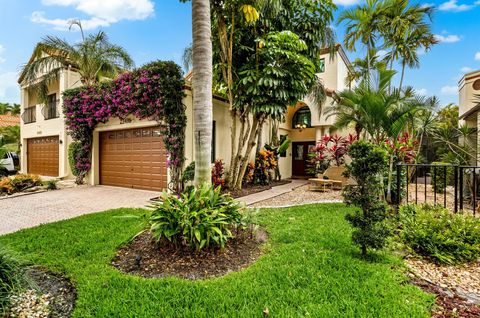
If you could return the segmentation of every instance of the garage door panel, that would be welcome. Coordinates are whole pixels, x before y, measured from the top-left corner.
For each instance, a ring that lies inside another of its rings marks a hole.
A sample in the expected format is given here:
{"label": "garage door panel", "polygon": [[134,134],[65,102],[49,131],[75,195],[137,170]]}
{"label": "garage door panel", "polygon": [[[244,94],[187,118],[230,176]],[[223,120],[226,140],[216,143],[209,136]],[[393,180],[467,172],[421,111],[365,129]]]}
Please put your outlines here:
{"label": "garage door panel", "polygon": [[53,136],[51,137],[44,137],[28,139],[27,142],[27,172],[29,173],[47,176],[59,176],[59,136]]}
{"label": "garage door panel", "polygon": [[152,190],[164,190],[167,186],[167,180],[166,153],[163,142],[161,137],[158,137],[160,131],[158,127],[152,128],[144,128],[100,133],[100,184]]}

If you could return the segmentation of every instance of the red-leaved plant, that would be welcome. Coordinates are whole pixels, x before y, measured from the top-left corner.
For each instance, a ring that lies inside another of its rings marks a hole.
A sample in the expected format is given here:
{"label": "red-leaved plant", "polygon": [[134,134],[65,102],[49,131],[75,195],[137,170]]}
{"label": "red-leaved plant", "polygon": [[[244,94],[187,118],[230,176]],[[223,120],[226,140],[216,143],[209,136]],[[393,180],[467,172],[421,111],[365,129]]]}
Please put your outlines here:
{"label": "red-leaved plant", "polygon": [[345,137],[336,135],[324,135],[317,143],[314,152],[310,156],[310,173],[314,174],[323,173],[332,163],[338,166],[345,164],[345,158],[348,153],[348,147],[359,138],[355,135],[351,134]]}

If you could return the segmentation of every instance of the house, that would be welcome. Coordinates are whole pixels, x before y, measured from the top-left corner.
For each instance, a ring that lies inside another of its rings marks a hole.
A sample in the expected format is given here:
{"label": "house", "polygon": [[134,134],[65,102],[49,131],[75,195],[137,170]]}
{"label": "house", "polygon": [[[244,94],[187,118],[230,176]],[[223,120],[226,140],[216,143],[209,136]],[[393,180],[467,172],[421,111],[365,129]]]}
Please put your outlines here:
{"label": "house", "polygon": [[[155,190],[165,189],[168,179],[166,163],[167,159],[157,122],[132,118],[127,120],[113,119],[96,127],[93,134],[92,167],[87,179],[88,183],[94,185],[98,184]],[[18,79],[21,89],[22,121],[21,125],[22,155],[21,172],[63,178],[73,178],[68,162],[68,147],[72,140],[68,134],[61,108],[63,91],[80,85],[79,74],[66,64],[60,72],[58,81],[49,86],[48,104],[40,104],[35,90],[24,81],[23,76]],[[305,168],[309,150],[324,134],[333,133],[333,118],[327,118],[306,98],[288,111],[285,122],[279,126],[279,137],[292,139],[292,146],[279,160],[280,170],[283,177],[307,176]],[[350,65],[347,56],[340,45],[336,45],[334,55],[326,50],[322,52],[322,71],[318,75],[324,82],[330,93],[326,104],[332,103],[332,92],[346,88],[346,79]],[[229,140],[231,121],[227,102],[221,97],[213,96],[213,136],[212,159],[222,159],[228,164],[230,157]],[[185,154],[188,164],[194,157],[193,114],[192,92],[187,80],[184,100],[187,116]],[[273,123],[267,122],[263,128],[261,139],[262,143],[270,141]]]}
{"label": "house", "polygon": [[468,139],[468,141],[475,150],[476,162],[471,162],[474,164],[480,164],[480,135],[478,131],[480,127],[480,117],[479,113],[480,109],[480,70],[471,72],[464,75],[459,82],[459,126],[464,124],[477,130],[476,137]]}

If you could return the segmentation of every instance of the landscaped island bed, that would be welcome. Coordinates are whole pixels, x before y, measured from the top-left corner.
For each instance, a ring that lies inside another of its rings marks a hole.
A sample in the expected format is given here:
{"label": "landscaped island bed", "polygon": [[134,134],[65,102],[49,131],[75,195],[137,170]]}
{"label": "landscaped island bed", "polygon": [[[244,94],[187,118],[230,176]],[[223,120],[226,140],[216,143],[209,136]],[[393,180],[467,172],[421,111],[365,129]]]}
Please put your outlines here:
{"label": "landscaped island bed", "polygon": [[351,229],[344,218],[348,208],[341,204],[324,204],[278,209],[264,209],[259,213],[260,222],[268,232],[268,242],[262,247],[263,253],[257,261],[243,270],[213,279],[193,281],[177,278],[148,279],[122,273],[112,266],[111,262],[118,250],[143,228],[142,220],[123,216],[128,215],[142,215],[147,211],[140,209],[121,209],[83,216],[78,218],[25,230],[0,238],[0,243],[8,245],[35,263],[64,274],[75,284],[78,295],[73,317],[260,317],[267,307],[271,317],[429,317],[434,297],[409,284],[403,272],[404,268],[400,259],[386,252],[376,254],[367,260],[360,258],[358,249],[350,240]]}

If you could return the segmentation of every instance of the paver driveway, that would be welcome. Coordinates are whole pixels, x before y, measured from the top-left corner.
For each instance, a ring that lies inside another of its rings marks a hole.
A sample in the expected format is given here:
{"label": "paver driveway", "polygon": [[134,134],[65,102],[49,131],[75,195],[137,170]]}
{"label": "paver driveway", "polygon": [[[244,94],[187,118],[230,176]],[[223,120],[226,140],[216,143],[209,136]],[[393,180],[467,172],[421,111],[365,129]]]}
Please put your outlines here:
{"label": "paver driveway", "polygon": [[93,187],[77,187],[22,196],[0,200],[0,235],[14,232],[24,228],[33,227],[44,223],[48,223],[75,217],[80,215],[102,211],[115,208],[128,207],[144,207],[149,199],[158,196],[158,192],[103,186],[97,186]]}

